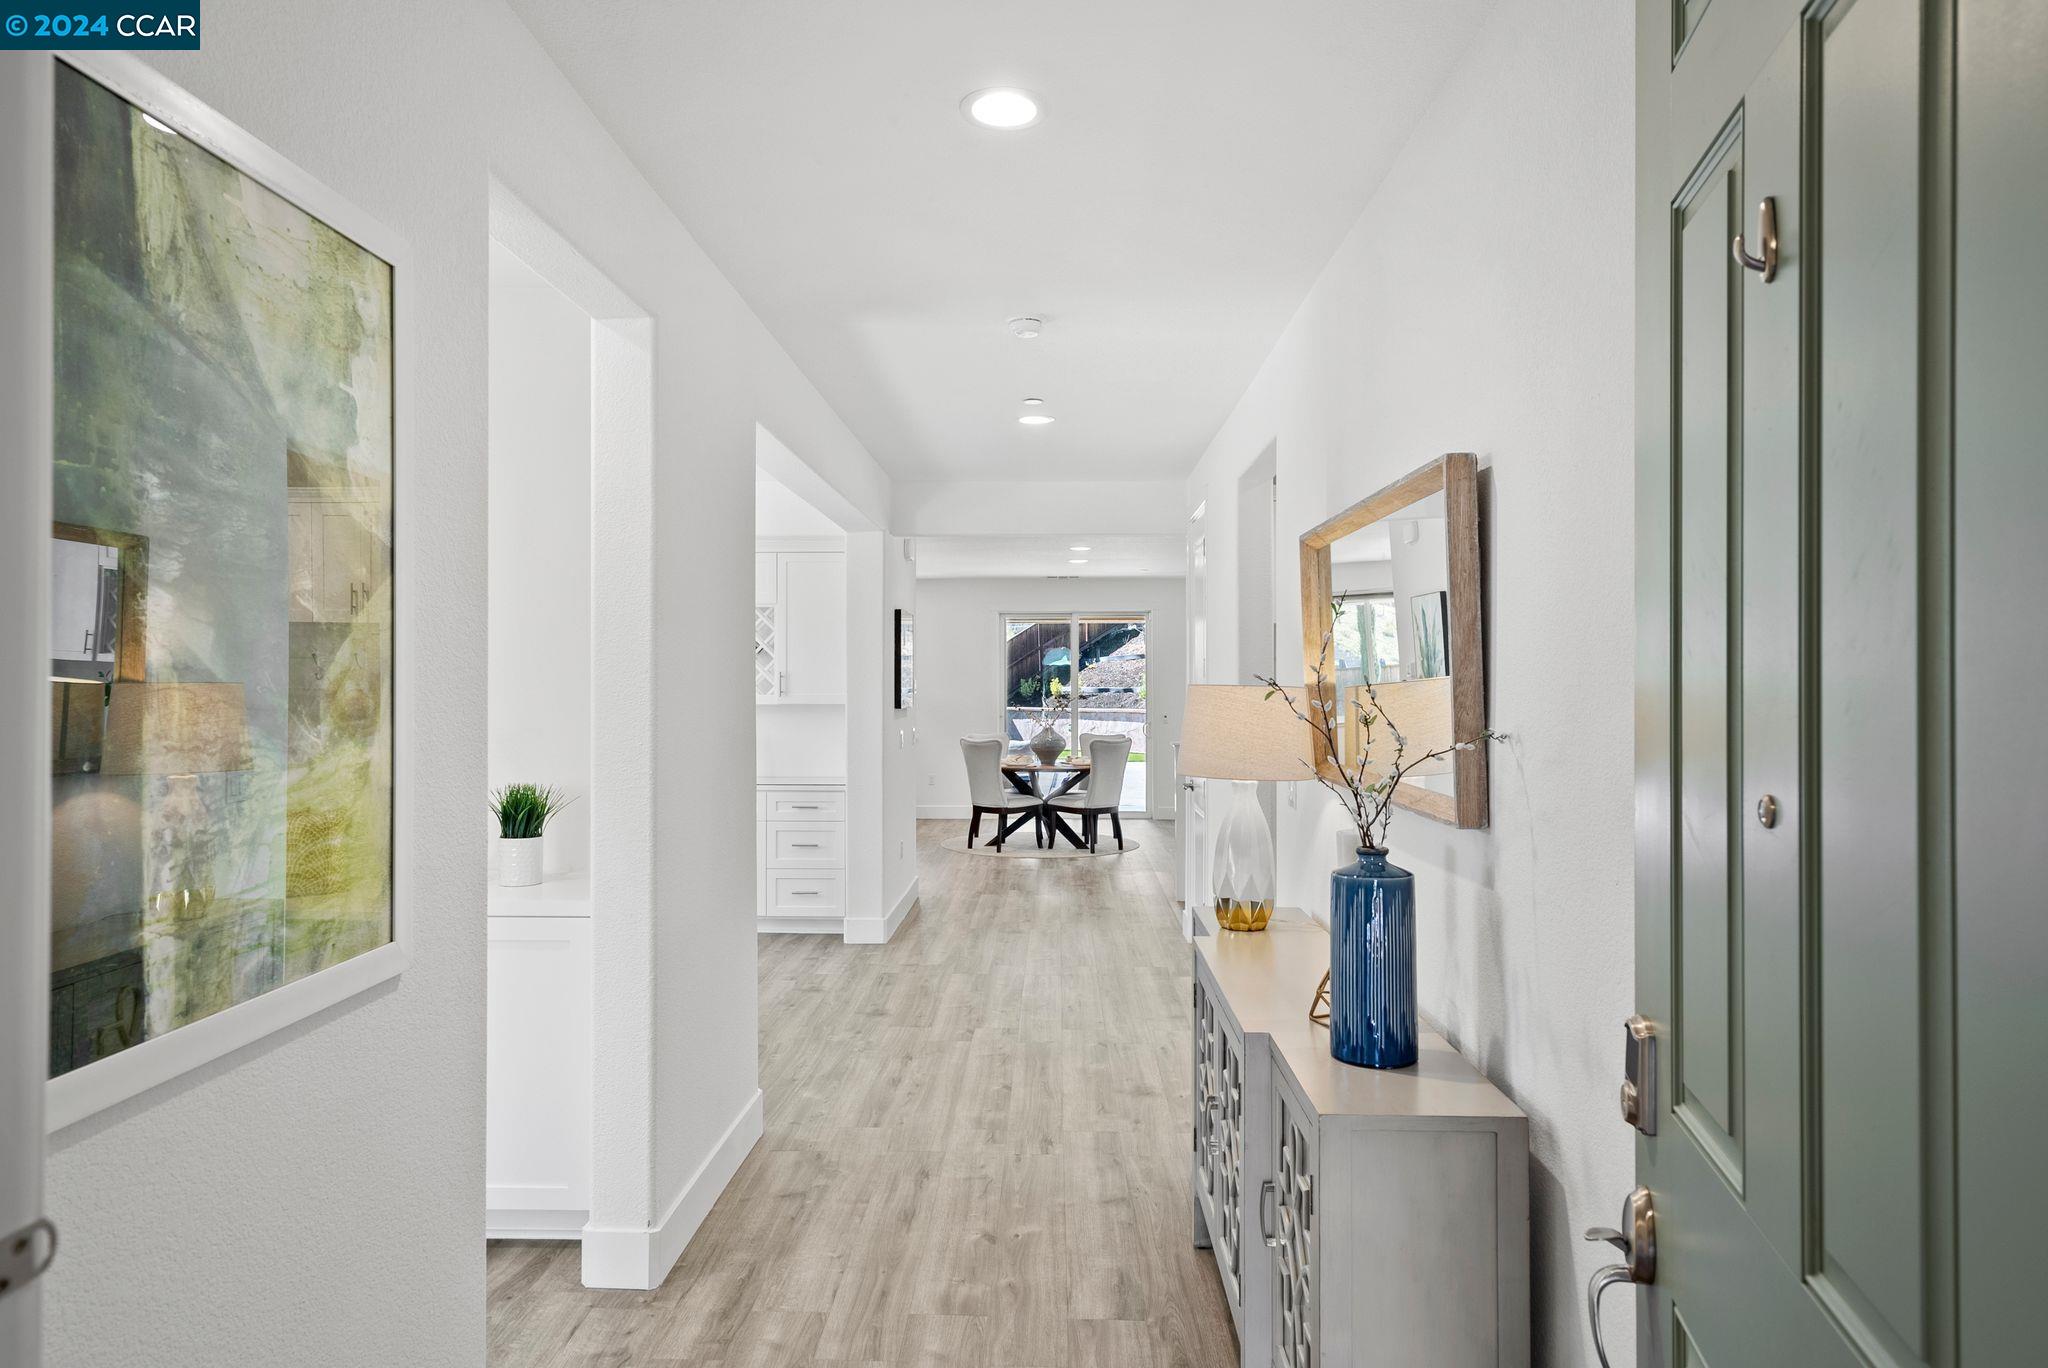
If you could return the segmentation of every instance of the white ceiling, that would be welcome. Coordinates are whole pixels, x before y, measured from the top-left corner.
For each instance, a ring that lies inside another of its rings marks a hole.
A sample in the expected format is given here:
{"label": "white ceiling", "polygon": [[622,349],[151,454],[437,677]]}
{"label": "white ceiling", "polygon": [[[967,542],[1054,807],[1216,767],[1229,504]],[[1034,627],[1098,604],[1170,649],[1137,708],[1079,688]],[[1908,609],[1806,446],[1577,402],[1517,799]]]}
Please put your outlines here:
{"label": "white ceiling", "polygon": [[[1091,535],[920,536],[915,539],[916,573],[919,579],[959,578],[1132,577],[1177,577],[1185,574],[1186,543],[1179,535]],[[1088,562],[1078,566],[1068,563],[1076,557]],[[1086,545],[1087,551],[1072,551],[1073,545]]]}
{"label": "white ceiling", "polygon": [[1442,491],[1437,491],[1401,509],[1398,514],[1385,517],[1337,541],[1331,548],[1333,563],[1355,563],[1373,561],[1390,561],[1392,557],[1392,535],[1394,523],[1441,519],[1446,515]]}
{"label": "white ceiling", "polygon": [[[690,229],[884,467],[899,478],[1125,479],[1179,476],[1199,456],[1365,202],[1432,93],[1495,0],[1049,0],[1027,5],[941,0],[691,0],[510,0]],[[958,109],[966,93],[993,85],[1021,85],[1042,97],[1037,127],[1007,134],[971,126]],[[1031,430],[1014,422],[1023,396],[1043,396],[1056,424]],[[1042,314],[1048,330],[1033,342],[1010,337],[1005,319]]]}

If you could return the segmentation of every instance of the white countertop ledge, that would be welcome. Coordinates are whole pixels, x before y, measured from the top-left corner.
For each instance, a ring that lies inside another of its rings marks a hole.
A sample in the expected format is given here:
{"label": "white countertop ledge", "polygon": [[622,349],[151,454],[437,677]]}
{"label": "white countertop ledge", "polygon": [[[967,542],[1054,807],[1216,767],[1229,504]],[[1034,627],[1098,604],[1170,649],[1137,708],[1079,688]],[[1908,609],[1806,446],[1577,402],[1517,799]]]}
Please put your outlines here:
{"label": "white countertop ledge", "polygon": [[589,917],[591,913],[591,878],[588,872],[546,876],[540,884],[509,888],[496,884],[496,873],[492,870],[487,903],[488,916],[497,917]]}

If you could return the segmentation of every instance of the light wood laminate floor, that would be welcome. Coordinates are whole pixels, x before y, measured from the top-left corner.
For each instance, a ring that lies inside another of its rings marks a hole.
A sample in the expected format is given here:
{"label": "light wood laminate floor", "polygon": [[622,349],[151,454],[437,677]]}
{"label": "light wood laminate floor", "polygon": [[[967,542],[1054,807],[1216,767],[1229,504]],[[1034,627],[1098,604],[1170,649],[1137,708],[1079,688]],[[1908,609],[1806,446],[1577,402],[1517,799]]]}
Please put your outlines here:
{"label": "light wood laminate floor", "polygon": [[759,969],[766,1132],[661,1289],[646,1293],[589,1291],[580,1287],[576,1244],[494,1243],[489,1256],[490,1361],[497,1368],[780,1368],[784,1365],[998,1365],[1004,1368],[1223,1368],[1237,1352],[1211,1255],[1191,1247],[1188,1078],[1189,957],[1171,902],[1172,827],[1127,821],[1140,849],[1116,860],[1005,861],[948,853],[938,843],[961,823],[920,822],[921,906],[887,946],[849,946],[829,937],[762,937]]}

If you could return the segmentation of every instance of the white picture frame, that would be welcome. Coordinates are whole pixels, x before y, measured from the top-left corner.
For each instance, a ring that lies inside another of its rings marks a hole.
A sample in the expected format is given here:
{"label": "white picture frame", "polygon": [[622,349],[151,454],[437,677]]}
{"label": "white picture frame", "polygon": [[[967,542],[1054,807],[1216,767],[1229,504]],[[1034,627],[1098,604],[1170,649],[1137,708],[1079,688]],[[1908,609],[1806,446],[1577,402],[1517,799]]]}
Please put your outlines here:
{"label": "white picture frame", "polygon": [[254,136],[133,55],[104,52],[63,52],[54,57],[142,110],[381,258],[391,267],[393,328],[392,589],[392,738],[393,746],[391,940],[386,944],[48,1080],[45,1101],[45,1129],[52,1134],[392,980],[411,963],[414,901],[412,843],[415,784],[413,753],[415,611],[410,592],[414,491],[410,363],[415,339],[409,298],[412,257],[405,240]]}

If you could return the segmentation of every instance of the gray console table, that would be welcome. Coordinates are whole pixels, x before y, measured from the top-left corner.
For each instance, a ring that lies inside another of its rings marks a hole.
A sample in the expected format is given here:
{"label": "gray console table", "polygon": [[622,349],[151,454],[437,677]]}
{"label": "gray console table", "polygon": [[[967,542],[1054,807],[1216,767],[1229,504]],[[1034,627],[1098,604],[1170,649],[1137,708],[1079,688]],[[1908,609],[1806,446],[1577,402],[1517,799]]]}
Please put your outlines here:
{"label": "gray console table", "polygon": [[1329,1055],[1327,1028],[1309,1022],[1309,1004],[1329,958],[1327,933],[1297,912],[1282,909],[1262,933],[1215,932],[1194,939],[1194,1096],[1192,1184],[1196,1243],[1214,1253],[1247,1368],[1346,1368],[1373,1364],[1413,1368],[1527,1368],[1530,1356],[1527,1117],[1437,1033],[1424,1031],[1418,1065],[1383,1072],[1342,1065]]}

